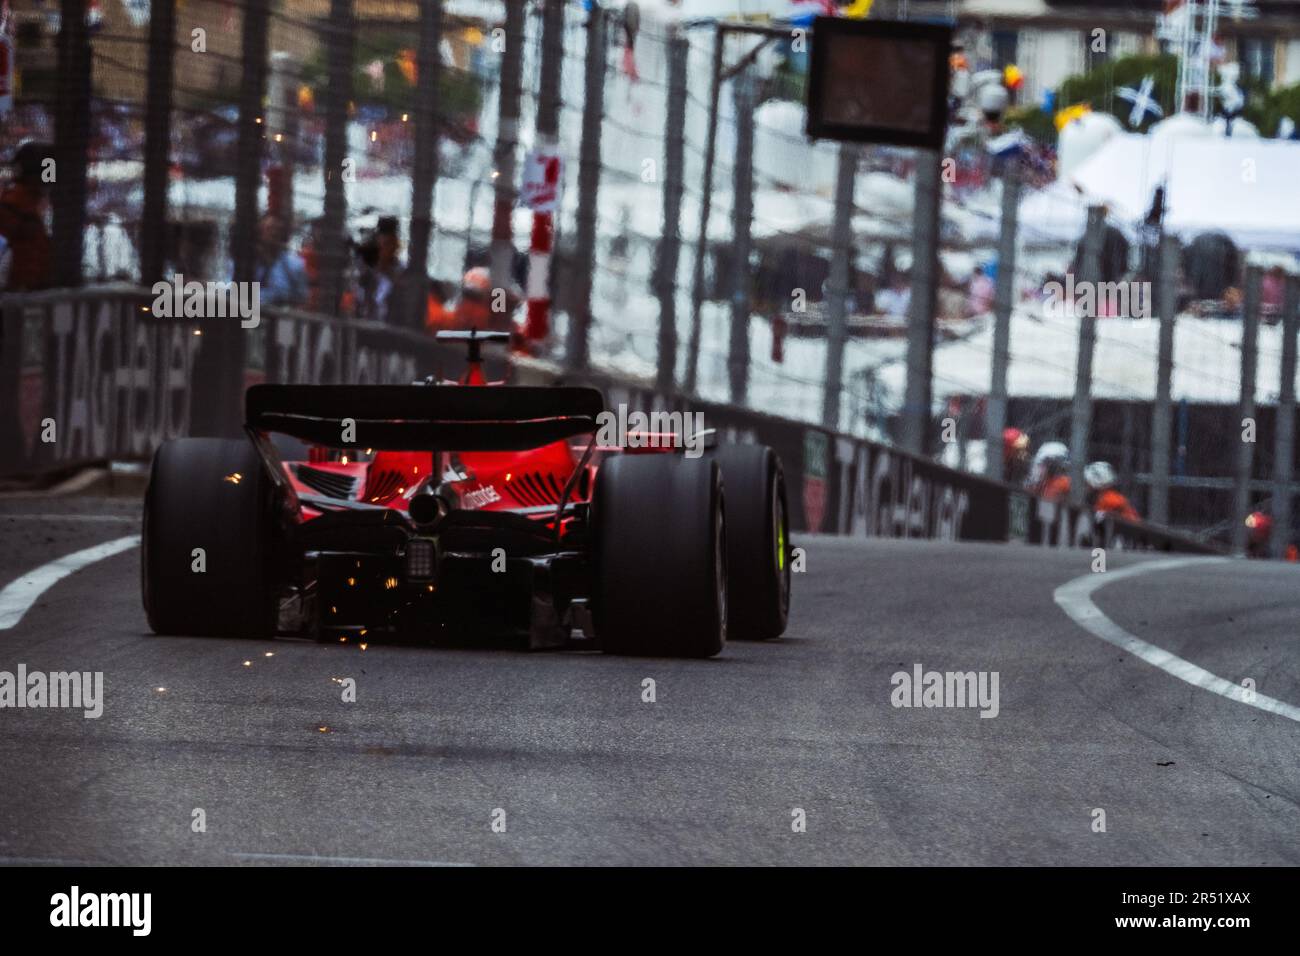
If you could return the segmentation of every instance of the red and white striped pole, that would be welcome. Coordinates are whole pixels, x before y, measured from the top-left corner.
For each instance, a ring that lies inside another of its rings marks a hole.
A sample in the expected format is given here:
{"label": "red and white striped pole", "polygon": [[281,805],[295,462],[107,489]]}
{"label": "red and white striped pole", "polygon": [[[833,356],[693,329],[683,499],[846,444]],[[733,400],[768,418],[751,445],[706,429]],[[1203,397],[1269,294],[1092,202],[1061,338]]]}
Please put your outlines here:
{"label": "red and white striped pole", "polygon": [[560,161],[551,144],[545,144],[537,156],[534,160],[540,167],[538,198],[534,205],[527,285],[527,316],[524,333],[528,341],[543,341],[549,333],[550,301],[549,295],[551,255],[553,250],[554,232],[554,211],[559,190]]}

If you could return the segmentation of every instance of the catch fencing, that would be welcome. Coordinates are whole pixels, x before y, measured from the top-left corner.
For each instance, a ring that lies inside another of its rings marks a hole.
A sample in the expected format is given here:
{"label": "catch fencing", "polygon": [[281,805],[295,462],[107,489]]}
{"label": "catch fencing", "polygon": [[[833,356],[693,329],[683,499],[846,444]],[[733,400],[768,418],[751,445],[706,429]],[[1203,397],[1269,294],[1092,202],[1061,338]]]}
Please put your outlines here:
{"label": "catch fencing", "polygon": [[[1259,507],[1289,514],[1296,454],[1284,367],[1295,337],[1295,281],[1278,302],[1275,285],[1235,264],[1218,290],[1208,288],[1202,261],[1154,254],[1151,237],[1132,242],[1122,264],[1110,239],[1133,228],[1115,215],[1094,222],[1091,254],[1083,210],[1054,203],[1047,150],[1028,151],[1015,186],[1032,206],[1003,203],[997,164],[979,137],[954,140],[943,158],[901,149],[809,142],[802,129],[808,33],[764,24],[680,21],[621,2],[458,0],[155,0],[151,4],[59,0],[60,22],[83,28],[51,31],[51,18],[15,0],[21,90],[0,129],[11,143],[27,137],[53,141],[61,179],[51,193],[58,286],[118,281],[147,287],[157,279],[250,280],[282,253],[302,264],[305,293],[267,308],[266,328],[308,329],[370,375],[359,354],[425,353],[425,325],[454,310],[462,273],[480,266],[522,302],[539,356],[570,372],[644,380],[673,399],[768,412],[889,451],[894,460],[1002,477],[1001,425],[1023,429],[1035,445],[1065,439],[1077,464],[1105,458],[1140,511],[1174,528],[1240,544],[1244,515]],[[101,411],[123,430],[122,403],[162,436],[184,416],[123,398],[142,375],[179,375],[181,356],[203,354],[111,296],[102,306],[64,304],[53,320],[91,336],[86,368],[115,368]],[[236,418],[246,369],[312,350],[244,334],[222,344],[218,371],[196,365],[200,412],[228,422]],[[1148,316],[1122,309],[1098,322],[1048,313],[1050,284],[1073,270],[1080,279],[1146,282]],[[943,172],[934,314],[912,315],[920,257],[915,195],[932,168]],[[67,332],[42,389],[67,390],[70,415],[81,379],[76,334]],[[30,384],[33,334],[6,330],[4,365]],[[100,358],[96,348],[158,348],[148,359]],[[400,241],[395,269],[375,268],[385,234]],[[978,60],[980,24],[960,21],[956,30]],[[101,429],[75,425],[78,448],[95,449]],[[1243,416],[1259,425],[1250,446],[1236,437]],[[908,406],[918,375],[933,401]],[[375,305],[388,278],[396,289],[383,308]]]}

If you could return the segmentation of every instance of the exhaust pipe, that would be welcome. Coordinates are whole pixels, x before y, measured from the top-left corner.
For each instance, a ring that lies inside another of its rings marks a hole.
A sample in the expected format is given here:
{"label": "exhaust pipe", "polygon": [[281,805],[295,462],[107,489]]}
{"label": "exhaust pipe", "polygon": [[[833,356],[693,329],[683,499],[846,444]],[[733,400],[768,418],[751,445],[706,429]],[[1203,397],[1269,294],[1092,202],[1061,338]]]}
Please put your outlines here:
{"label": "exhaust pipe", "polygon": [[444,497],[426,486],[426,488],[412,497],[408,507],[408,513],[413,523],[422,530],[429,530],[437,526],[451,510],[451,505]]}

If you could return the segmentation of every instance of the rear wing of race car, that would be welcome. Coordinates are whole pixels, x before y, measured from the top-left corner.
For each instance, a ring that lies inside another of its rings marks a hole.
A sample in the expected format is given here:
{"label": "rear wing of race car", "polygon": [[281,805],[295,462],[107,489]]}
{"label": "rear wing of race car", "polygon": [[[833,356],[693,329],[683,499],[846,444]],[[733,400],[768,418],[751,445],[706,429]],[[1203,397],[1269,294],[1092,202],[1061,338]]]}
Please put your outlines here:
{"label": "rear wing of race car", "polygon": [[247,389],[245,401],[246,426],[260,432],[279,432],[313,444],[335,447],[354,445],[383,450],[519,451],[596,431],[604,403],[599,390],[579,387],[384,385],[274,385],[257,385]]}

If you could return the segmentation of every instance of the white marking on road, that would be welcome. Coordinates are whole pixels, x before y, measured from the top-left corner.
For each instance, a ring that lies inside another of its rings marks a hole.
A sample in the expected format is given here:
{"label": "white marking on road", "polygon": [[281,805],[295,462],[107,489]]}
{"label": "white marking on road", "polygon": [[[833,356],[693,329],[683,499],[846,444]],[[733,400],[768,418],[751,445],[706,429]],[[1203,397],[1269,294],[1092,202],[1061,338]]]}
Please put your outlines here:
{"label": "white marking on road", "polygon": [[229,855],[239,859],[273,861],[298,861],[329,864],[352,865],[372,865],[426,867],[470,867],[475,864],[450,862],[331,856],[307,854],[245,853],[233,852]]}
{"label": "white marking on road", "polygon": [[75,552],[41,566],[10,583],[0,593],[0,630],[9,629],[17,625],[24,615],[41,595],[61,579],[93,563],[120,553],[138,545],[141,539],[139,535],[131,535]]}
{"label": "white marking on road", "polygon": [[1126,631],[1105,615],[1092,600],[1092,594],[1102,587],[1115,581],[1144,574],[1196,565],[1219,563],[1228,559],[1220,559],[1195,557],[1163,560],[1135,565],[1121,570],[1086,574],[1062,585],[1054,591],[1053,598],[1066,614],[1087,631],[1107,642],[1185,682],[1232,700],[1300,722],[1300,707],[1276,699],[1256,692],[1251,692],[1155,645],[1149,643]]}

